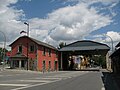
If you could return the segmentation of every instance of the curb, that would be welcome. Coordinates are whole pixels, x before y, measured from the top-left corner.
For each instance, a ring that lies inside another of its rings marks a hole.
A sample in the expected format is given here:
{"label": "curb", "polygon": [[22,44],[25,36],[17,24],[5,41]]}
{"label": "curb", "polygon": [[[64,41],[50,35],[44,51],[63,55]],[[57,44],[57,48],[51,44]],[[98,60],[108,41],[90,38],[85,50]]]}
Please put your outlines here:
{"label": "curb", "polygon": [[120,90],[120,88],[117,82],[114,77],[115,76],[111,76],[114,83],[114,86],[117,88],[114,90]]}

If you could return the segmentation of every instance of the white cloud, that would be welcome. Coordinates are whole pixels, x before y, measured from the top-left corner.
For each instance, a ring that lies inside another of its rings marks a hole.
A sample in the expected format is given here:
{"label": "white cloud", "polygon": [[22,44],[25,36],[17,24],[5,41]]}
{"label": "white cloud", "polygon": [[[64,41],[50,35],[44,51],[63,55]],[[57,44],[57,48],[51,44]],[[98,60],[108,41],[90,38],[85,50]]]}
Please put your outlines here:
{"label": "white cloud", "polygon": [[[31,25],[32,29],[30,30],[35,30],[36,26],[39,25],[39,29],[44,30],[46,30],[46,33],[50,33],[48,35],[51,41],[52,40],[58,41],[57,42],[62,40],[63,41],[78,40],[82,39],[86,36],[90,34],[92,32],[103,27],[108,25],[112,22],[113,22],[111,18],[113,17],[105,16],[101,15],[103,14],[98,14],[96,9],[92,8],[88,8],[88,5],[84,3],[80,3],[74,6],[67,6],[56,10],[51,13],[49,13],[47,18],[45,19],[37,19],[39,18],[31,19],[30,21],[33,25],[33,22],[35,26]],[[44,37],[47,35],[43,33],[45,35]],[[40,33],[39,36],[41,35]]]}
{"label": "white cloud", "polygon": [[[61,41],[64,41],[68,43],[72,41],[77,40],[83,39],[92,32],[105,26],[110,25],[111,22],[113,22],[112,17],[111,17],[108,15],[105,16],[97,12],[100,12],[95,8],[93,7],[89,8],[90,3],[90,0],[89,0],[88,4],[85,0],[81,0],[81,2],[73,6],[68,6],[52,11],[54,12],[49,13],[47,17],[43,19],[41,19],[37,17],[29,19],[28,21],[30,25],[30,35],[33,37],[42,41],[48,42],[48,43],[56,45]],[[14,4],[19,0],[0,0],[0,30],[4,32],[5,32],[8,42],[12,42],[17,37],[19,37],[19,32],[26,29],[26,27],[21,20],[21,17],[25,17],[24,12],[23,10],[19,10],[13,7],[10,7],[10,4]],[[118,0],[108,0],[104,1],[100,0],[94,0],[97,1],[101,1],[105,3],[110,3]],[[0,34],[1,40],[2,41],[4,40]],[[115,6],[115,4],[111,6],[111,7]],[[32,0],[28,0],[30,1]]]}
{"label": "white cloud", "polygon": [[[109,36],[113,39],[114,42],[120,41],[120,32],[110,31],[109,32],[108,31],[106,35]],[[109,37],[105,39],[107,40],[105,41],[110,41]]]}
{"label": "white cloud", "polygon": [[[22,10],[18,10],[13,7],[10,7],[10,4],[14,4],[19,0],[0,0],[0,31],[4,32],[6,36],[7,42],[11,42],[12,41],[17,37],[19,36],[20,29],[21,30],[25,29],[24,28],[22,25],[22,22],[20,20],[23,15],[24,17],[23,11]],[[0,41],[3,42],[3,36],[1,32],[0,35]]]}
{"label": "white cloud", "polygon": [[90,4],[98,2],[100,2],[107,5],[108,4],[114,3],[118,3],[120,1],[118,0],[64,0],[64,2],[74,2],[78,1],[80,4],[82,2]]}
{"label": "white cloud", "polygon": [[[113,42],[117,42],[120,41],[120,32],[115,32],[115,31],[108,31],[106,34],[93,35],[92,37],[96,38],[97,39],[99,38],[101,41],[105,41],[105,42],[111,42],[111,39],[113,40]],[[110,39],[110,38],[112,38]],[[96,40],[97,41],[97,40]]]}
{"label": "white cloud", "polygon": [[120,32],[110,31],[109,31],[105,34],[101,34],[92,36],[95,38],[94,41],[101,42],[101,43],[105,43],[112,48],[112,41],[113,43],[113,47],[115,47],[118,43],[120,40]]}

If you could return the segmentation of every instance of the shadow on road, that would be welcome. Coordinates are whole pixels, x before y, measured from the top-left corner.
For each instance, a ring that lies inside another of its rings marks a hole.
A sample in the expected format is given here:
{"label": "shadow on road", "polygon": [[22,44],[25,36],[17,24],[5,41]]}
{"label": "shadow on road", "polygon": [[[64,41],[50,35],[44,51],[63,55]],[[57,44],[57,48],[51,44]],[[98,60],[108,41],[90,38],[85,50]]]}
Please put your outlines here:
{"label": "shadow on road", "polygon": [[79,70],[75,69],[69,70],[63,70],[66,71],[98,71],[99,73],[100,69],[98,68],[86,68],[84,69],[77,69]]}
{"label": "shadow on road", "polygon": [[105,90],[120,90],[120,88],[118,86],[118,82],[116,82],[116,80],[113,74],[114,73],[108,72],[102,72],[103,74],[103,76],[101,77],[104,84]]}
{"label": "shadow on road", "polygon": [[98,71],[99,72],[101,70],[97,69],[83,69],[81,70],[75,70],[78,71]]}

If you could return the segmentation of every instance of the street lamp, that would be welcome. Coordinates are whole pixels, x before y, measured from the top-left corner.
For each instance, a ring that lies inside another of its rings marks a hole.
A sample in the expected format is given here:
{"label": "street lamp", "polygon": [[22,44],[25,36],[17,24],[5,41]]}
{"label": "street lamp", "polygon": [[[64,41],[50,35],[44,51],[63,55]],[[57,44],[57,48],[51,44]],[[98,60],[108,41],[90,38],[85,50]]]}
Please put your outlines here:
{"label": "street lamp", "polygon": [[4,66],[5,60],[4,62],[5,56],[5,52],[6,40],[6,36],[4,32],[0,31],[3,35],[4,37],[4,47],[3,51],[4,49],[3,58],[3,68],[4,70]]}
{"label": "street lamp", "polygon": [[29,38],[29,23],[28,22],[24,22],[25,25],[27,25],[27,35]]}
{"label": "street lamp", "polygon": [[[107,69],[111,70],[111,58],[110,60],[108,55],[106,55],[106,59]],[[103,35],[106,36],[109,38],[110,38],[112,47],[111,46],[112,50],[112,54],[113,52],[113,40],[109,35],[105,34]]]}
{"label": "street lamp", "polygon": [[112,53],[113,51],[113,40],[109,35],[105,34],[103,35],[106,36],[109,38],[110,38],[112,47]]}
{"label": "street lamp", "polygon": [[[29,70],[29,64],[28,51],[28,46],[29,48],[28,43],[28,37],[27,40],[27,70]],[[27,35],[29,38],[29,23],[28,22],[24,22],[25,25],[27,25]]]}

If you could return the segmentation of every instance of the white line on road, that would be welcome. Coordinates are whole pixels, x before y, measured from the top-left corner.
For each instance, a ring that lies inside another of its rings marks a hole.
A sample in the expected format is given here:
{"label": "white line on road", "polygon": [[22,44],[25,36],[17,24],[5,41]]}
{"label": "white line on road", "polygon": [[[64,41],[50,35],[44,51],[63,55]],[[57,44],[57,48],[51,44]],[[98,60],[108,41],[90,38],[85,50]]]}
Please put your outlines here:
{"label": "white line on road", "polygon": [[101,90],[105,90],[104,86],[103,88],[102,86]]}
{"label": "white line on road", "polygon": [[52,81],[42,80],[21,80],[19,81],[26,82],[50,82]]}
{"label": "white line on road", "polygon": [[57,75],[53,76],[47,76],[50,78],[69,78],[69,76],[64,76]]}
{"label": "white line on road", "polygon": [[54,81],[42,83],[31,85],[30,85],[23,87],[12,89],[10,90],[21,90],[27,88],[38,86],[46,84],[56,82],[61,80],[54,80]]}
{"label": "white line on road", "polygon": [[0,86],[28,86],[30,84],[0,84]]}
{"label": "white line on road", "polygon": [[57,79],[61,79],[63,78],[51,77],[47,77],[45,78],[34,78],[37,79],[45,79],[52,80]]}
{"label": "white line on road", "polygon": [[13,76],[15,75],[0,75],[0,77],[4,76],[8,77]]}

